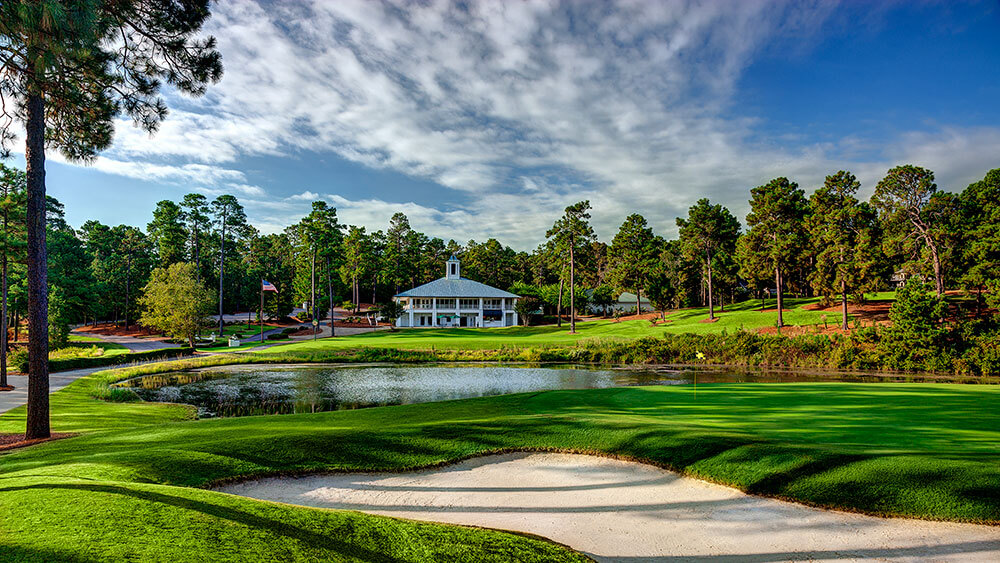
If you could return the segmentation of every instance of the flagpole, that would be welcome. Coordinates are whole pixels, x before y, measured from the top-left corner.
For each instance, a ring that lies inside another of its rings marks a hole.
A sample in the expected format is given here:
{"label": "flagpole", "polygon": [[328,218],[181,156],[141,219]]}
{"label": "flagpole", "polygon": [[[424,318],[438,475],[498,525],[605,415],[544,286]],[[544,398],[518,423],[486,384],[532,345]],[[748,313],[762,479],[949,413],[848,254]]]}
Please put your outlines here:
{"label": "flagpole", "polygon": [[264,344],[264,327],[263,323],[264,305],[264,296],[263,283],[264,281],[262,277],[260,287],[260,318],[258,319],[260,324],[260,342]]}

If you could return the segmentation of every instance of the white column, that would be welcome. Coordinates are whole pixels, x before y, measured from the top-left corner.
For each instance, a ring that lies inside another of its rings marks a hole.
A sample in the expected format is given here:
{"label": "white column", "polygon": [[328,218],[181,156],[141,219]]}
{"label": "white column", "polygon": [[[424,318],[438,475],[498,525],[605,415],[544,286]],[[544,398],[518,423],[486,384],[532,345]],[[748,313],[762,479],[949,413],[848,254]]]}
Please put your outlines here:
{"label": "white column", "polygon": [[484,326],[484,311],[483,313],[484,307],[483,308],[484,302],[483,298],[479,298],[479,307],[478,324],[479,328]]}
{"label": "white column", "polygon": [[413,327],[414,325],[414,314],[413,310],[412,301],[411,301],[408,314],[409,316],[409,327]]}
{"label": "white column", "polygon": [[438,326],[437,303],[437,297],[432,298],[432,326],[434,327]]}

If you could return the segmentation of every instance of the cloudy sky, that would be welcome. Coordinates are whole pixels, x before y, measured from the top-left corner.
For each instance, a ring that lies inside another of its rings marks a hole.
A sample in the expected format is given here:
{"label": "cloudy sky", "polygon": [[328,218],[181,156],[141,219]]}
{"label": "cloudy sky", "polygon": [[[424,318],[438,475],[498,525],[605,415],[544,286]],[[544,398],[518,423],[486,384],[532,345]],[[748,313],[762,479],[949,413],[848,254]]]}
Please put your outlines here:
{"label": "cloudy sky", "polygon": [[190,191],[236,194],[262,232],[278,231],[304,214],[312,200],[323,198],[338,208],[343,221],[380,230],[394,211],[405,211],[415,228],[445,239],[496,238],[518,249],[531,249],[566,204],[589,198],[598,235],[608,241],[627,214],[641,212],[662,235],[675,234],[674,219],[702,196],[726,204],[741,219],[747,212],[748,189],[776,176],[787,175],[811,192],[828,173],[847,168],[860,176],[866,196],[887,168],[907,161],[933,169],[942,188],[957,191],[1000,164],[1000,13],[997,2],[768,2],[751,0],[570,2],[492,0],[466,3],[299,0],[294,2],[223,1],[215,5],[208,32],[217,36],[225,67],[224,79],[199,100],[164,92],[172,113],[152,138],[122,120],[114,146],[91,166],[77,166],[50,155],[48,190],[66,204],[68,219],[77,226],[87,219],[145,226],[158,199],[179,199]]}

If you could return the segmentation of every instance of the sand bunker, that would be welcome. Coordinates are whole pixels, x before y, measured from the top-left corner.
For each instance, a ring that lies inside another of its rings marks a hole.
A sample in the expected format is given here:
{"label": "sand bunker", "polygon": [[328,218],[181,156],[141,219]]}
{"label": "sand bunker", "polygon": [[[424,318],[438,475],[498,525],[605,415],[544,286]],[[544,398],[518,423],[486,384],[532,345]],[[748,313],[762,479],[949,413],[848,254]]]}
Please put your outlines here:
{"label": "sand bunker", "polygon": [[744,494],[736,490],[684,477],[647,465],[581,455],[526,453],[483,457],[442,468],[398,474],[339,474],[289,478],[271,478],[224,486],[218,490],[252,498],[324,508],[347,509],[392,516],[520,531],[540,535],[575,548],[598,560],[659,561],[698,560],[760,562],[796,560],[824,560],[879,559],[897,561],[1000,561],[1000,527],[871,517],[824,510]]}

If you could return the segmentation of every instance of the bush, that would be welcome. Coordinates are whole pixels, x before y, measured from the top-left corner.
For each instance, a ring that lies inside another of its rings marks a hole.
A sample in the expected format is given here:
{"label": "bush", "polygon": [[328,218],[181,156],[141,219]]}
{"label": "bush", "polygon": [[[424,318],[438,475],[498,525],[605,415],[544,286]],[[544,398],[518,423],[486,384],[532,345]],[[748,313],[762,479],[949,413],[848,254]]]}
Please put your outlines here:
{"label": "bush", "polygon": [[8,352],[8,365],[12,366],[20,372],[23,373],[27,373],[28,369],[28,354],[26,348],[18,348]]}

